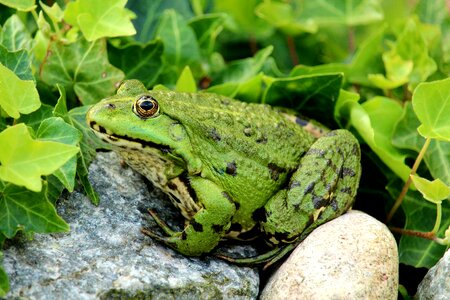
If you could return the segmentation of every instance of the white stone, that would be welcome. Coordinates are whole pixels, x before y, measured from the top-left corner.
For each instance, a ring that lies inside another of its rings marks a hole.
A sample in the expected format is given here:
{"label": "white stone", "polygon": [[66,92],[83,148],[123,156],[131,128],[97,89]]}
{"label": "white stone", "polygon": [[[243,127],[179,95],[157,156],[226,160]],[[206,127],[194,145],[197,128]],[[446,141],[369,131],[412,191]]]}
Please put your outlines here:
{"label": "white stone", "polygon": [[386,226],[372,217],[360,211],[351,211],[346,214],[317,228],[298,246],[284,263],[272,276],[269,280],[261,295],[261,300],[294,299],[397,299],[398,279],[398,257],[397,246],[394,238]]}

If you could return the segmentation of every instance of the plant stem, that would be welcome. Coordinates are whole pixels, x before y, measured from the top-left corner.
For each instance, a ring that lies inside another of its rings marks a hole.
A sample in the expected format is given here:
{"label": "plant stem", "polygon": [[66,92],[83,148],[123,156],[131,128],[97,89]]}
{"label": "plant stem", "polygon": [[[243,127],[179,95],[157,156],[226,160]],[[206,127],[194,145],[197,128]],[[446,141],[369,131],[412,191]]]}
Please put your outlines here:
{"label": "plant stem", "polygon": [[421,150],[418,155],[412,168],[409,176],[407,180],[404,185],[402,190],[395,202],[388,215],[386,219],[386,223],[390,222],[390,221],[395,213],[402,203],[403,200],[412,182],[411,175],[415,174],[419,165],[422,160],[425,153],[431,141],[431,138],[426,138],[425,142]]}
{"label": "plant stem", "polygon": [[435,225],[432,231],[435,235],[437,233],[440,227],[441,220],[442,216],[442,207],[441,203],[436,203],[437,211],[437,213]]}
{"label": "plant stem", "polygon": [[295,42],[292,36],[287,36],[287,43],[291,59],[294,66],[298,65],[299,63],[299,59],[296,51]]}

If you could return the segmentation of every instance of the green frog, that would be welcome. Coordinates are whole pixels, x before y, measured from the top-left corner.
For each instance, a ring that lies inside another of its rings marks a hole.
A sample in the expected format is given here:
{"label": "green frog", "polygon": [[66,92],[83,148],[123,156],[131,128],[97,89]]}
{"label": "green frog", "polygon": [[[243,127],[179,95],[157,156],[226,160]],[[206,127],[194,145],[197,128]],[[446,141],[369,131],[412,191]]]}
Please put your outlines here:
{"label": "green frog", "polygon": [[123,81],[116,95],[103,100],[91,108],[87,115],[87,123],[101,139],[111,144],[116,152],[134,169],[146,177],[156,186],[169,196],[186,220],[184,229],[179,232],[172,230],[151,210],[151,215],[164,231],[164,236],[149,230],[143,232],[187,256],[197,256],[211,252],[221,240],[229,239],[250,240],[262,235],[274,249],[267,253],[253,258],[234,259],[221,255],[221,257],[235,262],[250,263],[273,261],[282,257],[306,237],[313,229],[349,210],[353,204],[361,172],[359,143],[348,130],[332,130],[318,138],[308,131],[303,121],[285,111],[264,104],[246,103],[218,95],[207,93],[184,93],[168,91],[148,91],[142,83],[136,80]]}

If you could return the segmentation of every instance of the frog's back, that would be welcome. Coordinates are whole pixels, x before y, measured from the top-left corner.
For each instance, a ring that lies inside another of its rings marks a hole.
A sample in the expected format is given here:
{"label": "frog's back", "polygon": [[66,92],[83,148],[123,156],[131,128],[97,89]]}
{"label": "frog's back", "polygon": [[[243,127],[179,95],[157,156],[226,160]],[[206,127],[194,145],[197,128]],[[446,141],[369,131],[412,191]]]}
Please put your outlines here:
{"label": "frog's back", "polygon": [[246,103],[215,94],[203,93],[172,93],[162,92],[160,96],[157,92],[150,92],[161,103],[165,113],[185,126],[197,154],[203,154],[208,162],[214,153],[221,154],[231,154],[248,157],[264,165],[270,164],[277,167],[290,169],[296,167],[299,159],[312,143],[314,139],[300,126],[294,123],[273,108],[268,105]]}

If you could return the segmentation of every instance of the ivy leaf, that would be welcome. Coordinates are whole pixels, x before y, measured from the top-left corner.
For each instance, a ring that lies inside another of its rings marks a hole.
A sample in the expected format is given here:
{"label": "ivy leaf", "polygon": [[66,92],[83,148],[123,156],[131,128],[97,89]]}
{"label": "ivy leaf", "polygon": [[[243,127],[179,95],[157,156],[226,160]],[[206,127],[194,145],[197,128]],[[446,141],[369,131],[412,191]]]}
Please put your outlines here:
{"label": "ivy leaf", "polygon": [[30,11],[36,8],[35,1],[36,0],[0,0],[0,3],[18,10],[21,11]]}
{"label": "ivy leaf", "polygon": [[198,69],[200,61],[200,53],[195,34],[192,28],[188,26],[184,19],[175,10],[170,9],[164,11],[159,22],[156,33],[156,37],[162,40],[164,44],[164,57],[166,63],[163,72],[163,83],[170,84],[175,83],[185,66],[189,66],[193,69]]}
{"label": "ivy leaf", "polygon": [[198,43],[200,50],[204,56],[208,57],[213,52],[216,39],[220,32],[222,31],[224,23],[225,23],[226,15],[222,14],[208,14],[198,16],[190,20],[188,24],[194,31],[197,38]]}
{"label": "ivy leaf", "polygon": [[34,76],[32,74],[30,59],[27,50],[19,50],[14,52],[10,52],[4,47],[0,45],[0,63],[12,71],[22,80],[34,80]]}
{"label": "ivy leaf", "polygon": [[0,155],[0,179],[6,181],[22,186],[37,192],[41,191],[42,185],[41,176],[51,174],[59,168],[79,151],[77,147],[49,141],[37,141],[32,139],[26,126],[22,123],[8,128],[0,133],[0,144],[4,145]]}
{"label": "ivy leaf", "polygon": [[[52,141],[74,146],[78,145],[81,139],[81,133],[77,129],[67,124],[62,118],[56,117],[45,119],[42,123],[41,123],[36,133],[37,140],[46,141]],[[60,168],[53,173],[70,192],[73,191],[75,183],[75,176],[77,164],[77,160],[76,156],[73,156]]]}
{"label": "ivy leaf", "polygon": [[[421,124],[413,110],[411,102],[406,102],[403,109],[402,117],[397,124],[392,138],[392,142],[394,146],[400,149],[409,149],[415,152],[414,160],[422,148],[425,141],[425,139],[418,133],[417,128]],[[424,155],[424,160],[433,178],[439,178],[449,185],[450,185],[450,143],[433,139],[430,143],[428,148]]]}
{"label": "ivy leaf", "polygon": [[158,77],[163,67],[162,55],[163,53],[163,44],[161,40],[157,39],[144,44],[136,43],[132,43],[122,46],[116,46],[112,45],[108,46],[108,55],[112,65],[117,67],[125,73],[125,79],[136,79],[142,81],[147,88],[153,85]]}
{"label": "ivy leaf", "polygon": [[32,43],[32,39],[30,34],[27,29],[18,16],[14,14],[6,21],[0,33],[0,45],[3,45],[8,51],[12,52],[24,49],[28,50]]}
{"label": "ivy leaf", "polygon": [[75,92],[79,99],[84,104],[92,104],[97,102],[101,99],[114,93],[117,85],[124,77],[123,72],[112,66],[108,61],[106,51],[106,43],[103,38],[89,44],[85,39],[81,39],[74,43],[66,45],[61,42],[54,42],[50,47],[47,58],[42,66],[40,74],[42,81],[51,86],[58,84],[62,85],[68,92]]}
{"label": "ivy leaf", "polygon": [[20,117],[20,113],[25,114],[32,112],[38,109],[41,105],[34,81],[28,80],[22,80],[8,68],[0,64],[0,107],[10,116],[16,119]]}
{"label": "ivy leaf", "polygon": [[54,206],[46,199],[46,184],[41,192],[37,193],[12,184],[3,185],[0,181],[0,231],[8,238],[12,238],[18,230],[23,230],[27,232],[47,233],[54,232],[65,232],[69,231],[69,226],[62,218],[58,216]]}
{"label": "ivy leaf", "polygon": [[[7,275],[2,266],[0,264],[0,297],[5,297],[10,288]],[[2,252],[0,252],[0,259],[2,255]]]}
{"label": "ivy leaf", "polygon": [[176,85],[175,90],[179,92],[186,92],[195,93],[197,90],[197,88],[195,80],[189,67],[187,65],[182,72],[176,83]]}
{"label": "ivy leaf", "polygon": [[439,179],[437,179],[430,181],[419,176],[415,175],[411,175],[411,179],[416,187],[426,200],[437,204],[442,202],[442,201],[450,196],[450,188],[446,185]]}
{"label": "ivy leaf", "polygon": [[450,138],[450,78],[432,82],[421,83],[415,90],[412,99],[413,108],[418,118],[422,124],[418,128],[419,133],[423,136],[449,142]]}
{"label": "ivy leaf", "polygon": [[340,97],[335,107],[340,110],[334,113],[341,118],[344,116],[349,119],[349,124],[353,126],[361,137],[385,164],[398,176],[406,181],[410,173],[410,168],[404,162],[406,155],[393,146],[391,140],[396,125],[402,114],[402,108],[397,102],[391,99],[383,97],[375,97],[367,101],[362,105],[357,102],[357,97],[350,95],[344,97]]}
{"label": "ivy leaf", "polygon": [[[333,115],[334,107],[338,98],[344,74],[338,73],[333,74],[326,74],[308,75],[292,77],[271,79],[266,82],[268,86],[263,96],[263,103],[267,103],[273,105],[280,105],[289,107],[301,112],[309,117],[317,120],[328,126],[333,126],[332,120],[323,117]],[[314,102],[316,105],[308,105]]]}
{"label": "ivy leaf", "polygon": [[133,25],[130,20],[130,12],[123,8],[128,0],[108,0],[100,1],[78,0],[68,4],[64,16],[67,22],[72,25],[78,25],[87,41],[94,41],[103,37],[113,37],[134,35],[136,32]]}

